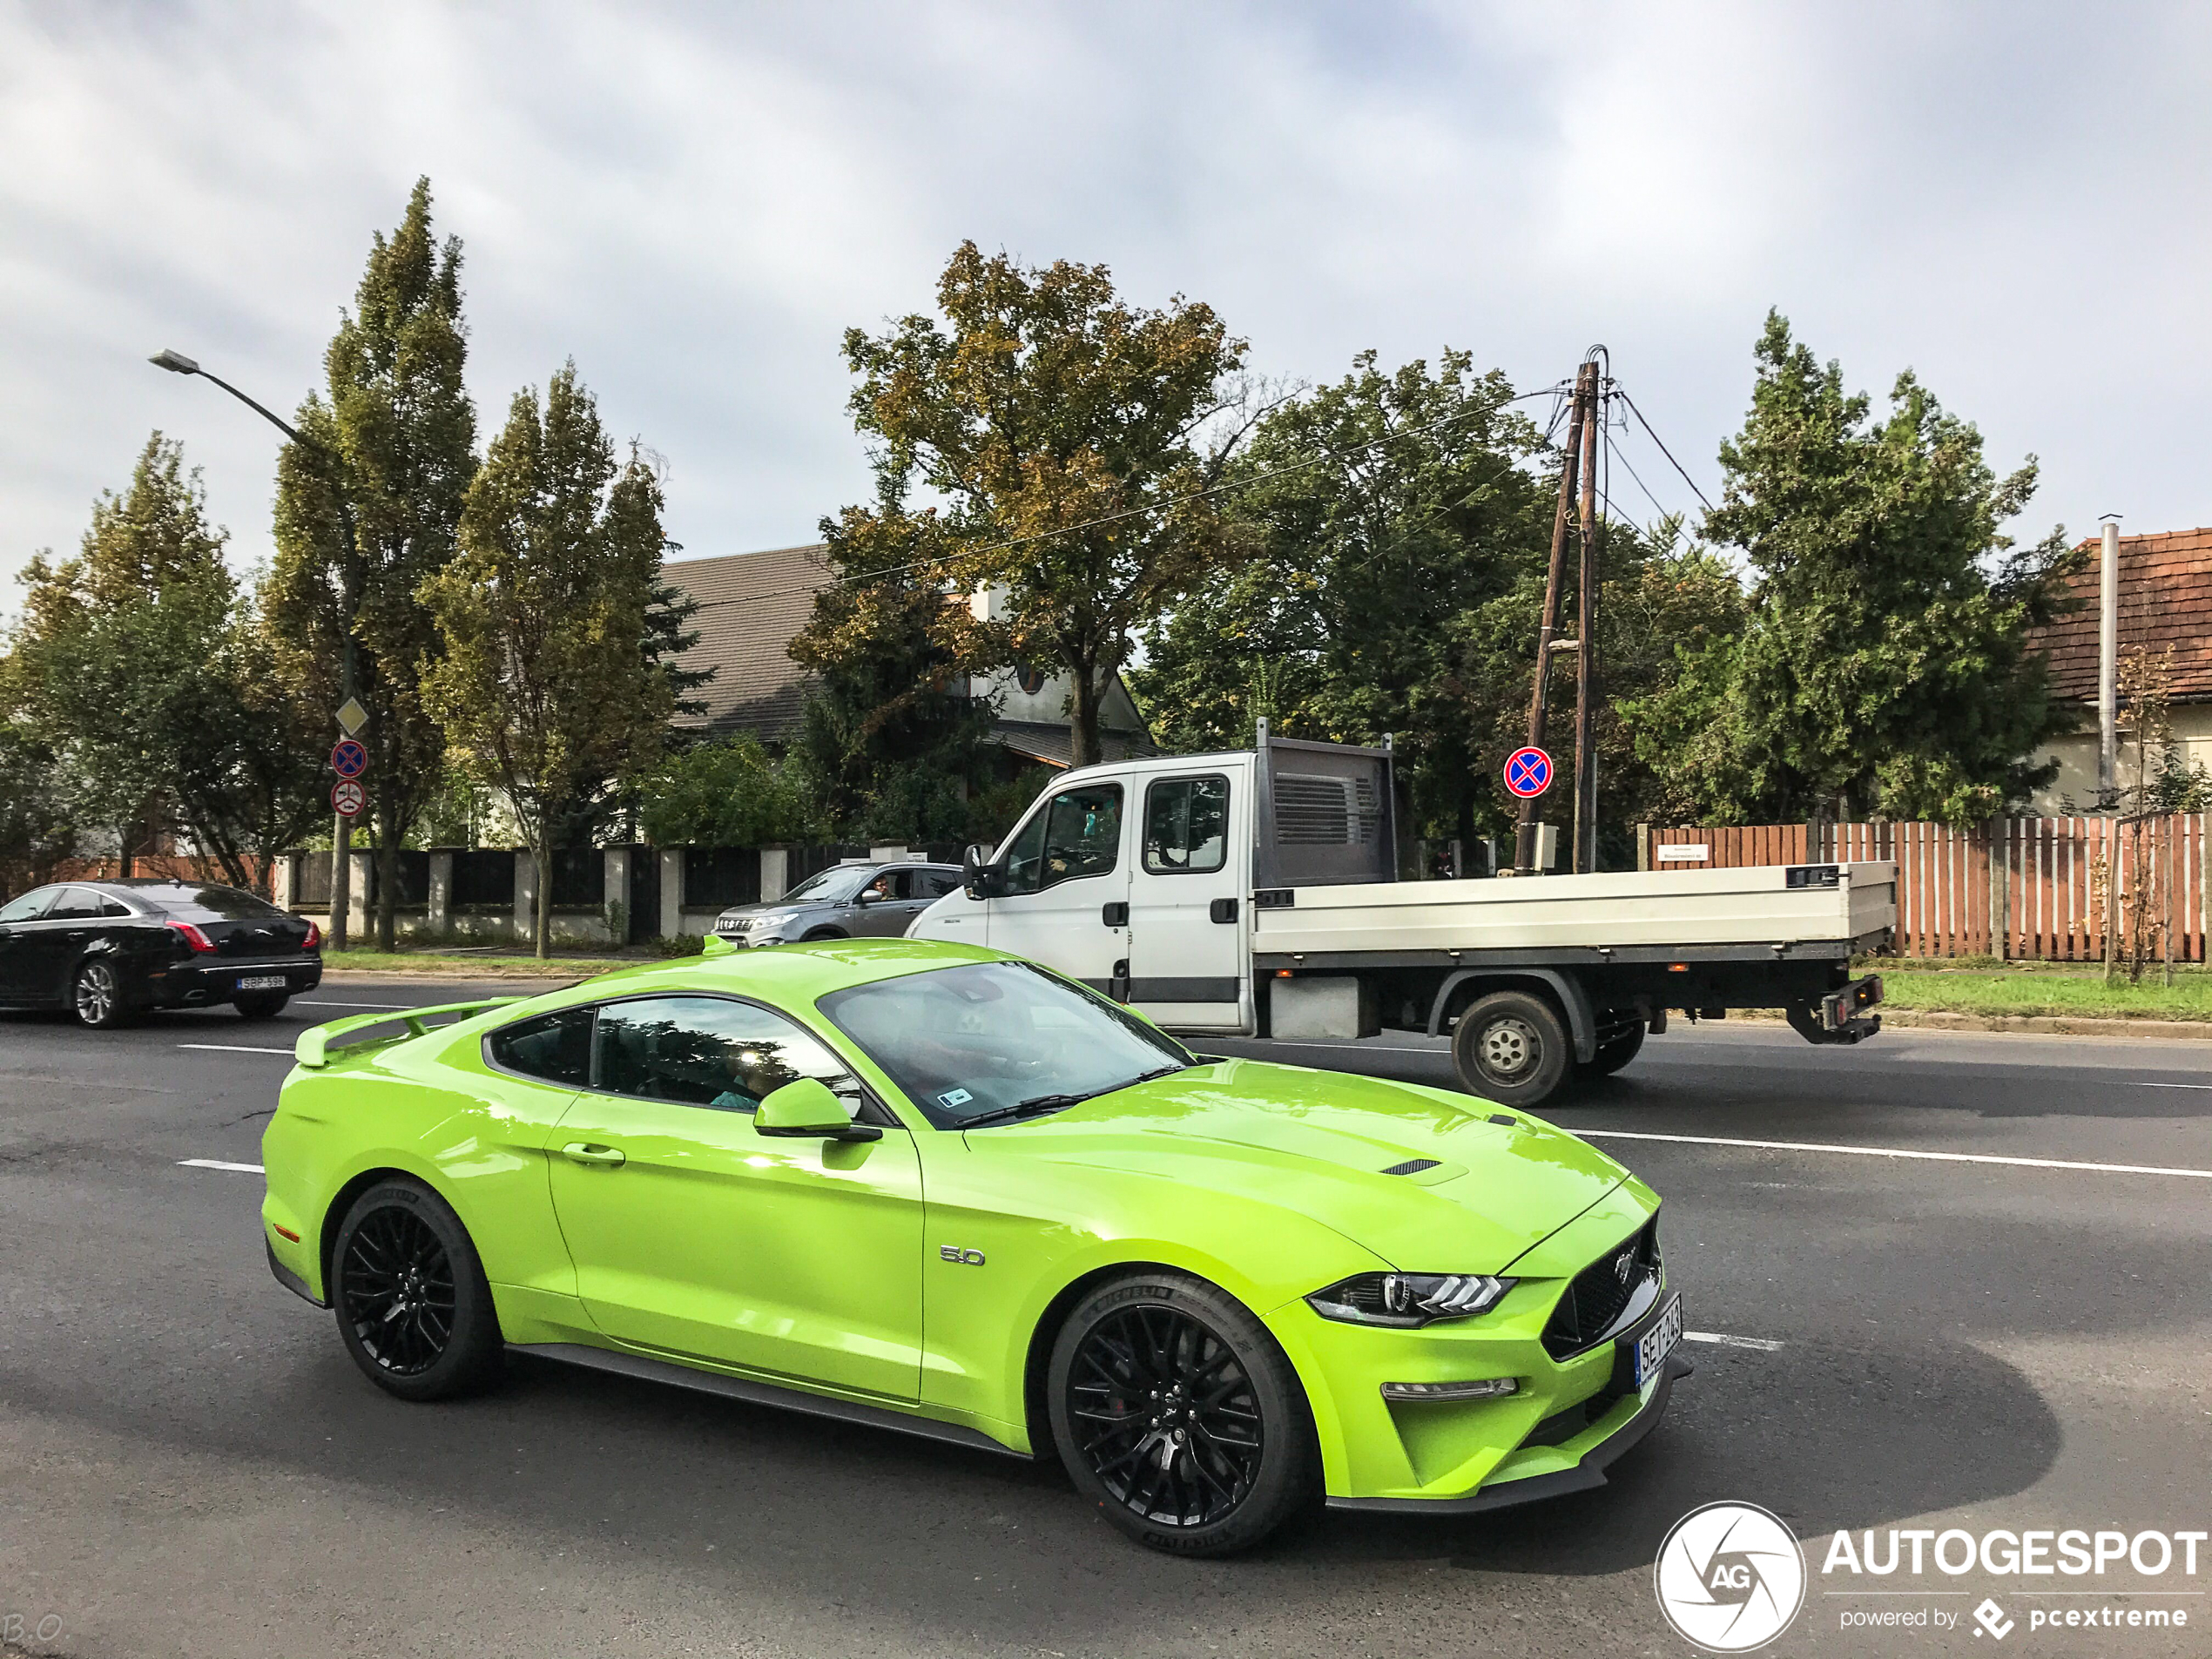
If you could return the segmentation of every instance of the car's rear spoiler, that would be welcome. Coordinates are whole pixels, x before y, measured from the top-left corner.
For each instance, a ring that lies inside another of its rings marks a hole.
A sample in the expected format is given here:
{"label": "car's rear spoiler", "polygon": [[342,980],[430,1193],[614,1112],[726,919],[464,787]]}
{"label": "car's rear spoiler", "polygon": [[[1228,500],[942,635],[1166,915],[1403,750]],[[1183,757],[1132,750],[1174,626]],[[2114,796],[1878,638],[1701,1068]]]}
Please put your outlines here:
{"label": "car's rear spoiler", "polygon": [[428,1022],[435,1016],[451,1016],[440,1022],[445,1024],[486,1010],[522,1001],[522,996],[509,995],[354,1016],[316,1026],[300,1034],[295,1043],[295,1056],[300,1065],[314,1069],[327,1065],[333,1049],[391,1039],[372,1038],[345,1042],[341,1040],[372,1028],[395,1023],[405,1024],[407,1037],[420,1036],[435,1028]]}

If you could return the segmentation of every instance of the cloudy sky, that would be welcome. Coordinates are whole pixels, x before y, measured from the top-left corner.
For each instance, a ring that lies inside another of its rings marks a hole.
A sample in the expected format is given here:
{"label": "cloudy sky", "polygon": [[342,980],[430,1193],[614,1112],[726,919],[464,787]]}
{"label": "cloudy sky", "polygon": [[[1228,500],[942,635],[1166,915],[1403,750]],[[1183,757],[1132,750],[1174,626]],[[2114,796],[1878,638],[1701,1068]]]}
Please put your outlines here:
{"label": "cloudy sky", "polygon": [[[266,556],[276,434],[205,382],[159,374],[145,357],[172,346],[284,412],[307,389],[375,229],[395,223],[417,174],[432,178],[440,226],[464,239],[473,388],[489,429],[514,391],[573,356],[611,426],[667,458],[671,532],[695,555],[792,544],[866,485],[837,345],[843,329],[926,307],[944,258],[962,237],[1028,259],[1103,262],[1141,303],[1181,293],[1212,302],[1268,375],[1321,381],[1371,346],[1390,364],[1457,345],[1529,387],[1564,376],[1593,341],[1709,495],[1716,444],[1742,418],[1753,340],[1770,305],[1877,394],[1906,365],[1984,432],[1997,465],[2039,454],[2046,479],[2021,532],[2122,512],[2131,530],[2212,523],[2208,400],[2212,8],[2043,4],[1112,4],[440,5],[0,3],[0,572],[43,546],[73,547],[98,489],[121,482],[151,428],[184,439],[241,563]],[[1692,506],[1689,489],[1636,437],[1626,453],[1662,502]]]}

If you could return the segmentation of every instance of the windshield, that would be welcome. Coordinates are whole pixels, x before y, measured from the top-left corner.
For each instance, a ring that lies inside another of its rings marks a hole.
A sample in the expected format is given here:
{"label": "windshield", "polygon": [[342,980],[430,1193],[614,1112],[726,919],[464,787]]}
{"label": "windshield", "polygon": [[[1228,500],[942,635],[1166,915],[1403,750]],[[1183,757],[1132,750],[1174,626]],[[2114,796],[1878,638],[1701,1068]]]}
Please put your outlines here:
{"label": "windshield", "polygon": [[850,901],[864,883],[876,873],[874,866],[839,866],[815,873],[790,890],[779,903],[800,901],[843,903]]}
{"label": "windshield", "polygon": [[820,997],[819,1008],[876,1062],[938,1128],[952,1128],[1029,1103],[1110,1093],[1143,1077],[1196,1063],[1182,1045],[1120,1007],[1027,963],[987,962],[950,967],[851,988]]}

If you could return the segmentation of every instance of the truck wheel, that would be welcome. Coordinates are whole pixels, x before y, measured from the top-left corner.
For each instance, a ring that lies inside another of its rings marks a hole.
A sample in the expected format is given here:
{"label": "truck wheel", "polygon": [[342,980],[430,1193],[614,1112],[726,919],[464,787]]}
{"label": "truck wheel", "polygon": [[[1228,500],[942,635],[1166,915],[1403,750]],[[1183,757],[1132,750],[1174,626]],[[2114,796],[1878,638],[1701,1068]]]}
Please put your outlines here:
{"label": "truck wheel", "polygon": [[1479,999],[1462,1014],[1453,1036],[1453,1056],[1462,1085],[1472,1094],[1507,1105],[1534,1106],[1554,1094],[1567,1074],[1573,1048],[1562,1019],[1546,1000],[1521,991],[1500,991]]}
{"label": "truck wheel", "polygon": [[1627,1066],[1641,1050],[1645,1035],[1645,1027],[1640,1022],[1632,1025],[1623,1033],[1597,1045],[1594,1056],[1588,1062],[1577,1062],[1576,1072],[1583,1077],[1609,1076]]}

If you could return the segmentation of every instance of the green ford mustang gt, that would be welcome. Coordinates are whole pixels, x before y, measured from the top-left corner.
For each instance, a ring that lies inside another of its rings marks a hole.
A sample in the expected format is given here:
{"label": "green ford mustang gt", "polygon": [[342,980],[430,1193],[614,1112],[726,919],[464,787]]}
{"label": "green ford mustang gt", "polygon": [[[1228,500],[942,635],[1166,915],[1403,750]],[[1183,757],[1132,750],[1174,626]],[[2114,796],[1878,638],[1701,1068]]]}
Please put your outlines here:
{"label": "green ford mustang gt", "polygon": [[977,948],[919,941],[840,941],[627,969],[542,996],[346,1020],[306,1032],[265,1138],[265,1234],[276,1277],[335,1315],[342,1341],[366,1374],[396,1396],[430,1400],[486,1385],[509,1349],[1028,1456],[1055,1449],[1078,1489],[1144,1544],[1209,1555],[1247,1547],[1308,1506],[1457,1514],[1602,1484],[1603,1467],[1655,1424],[1677,1374],[1681,1308],[1660,1264],[1654,1194],[1602,1152],[1537,1119],[1438,1089],[1247,1060],[1198,1057],[1129,1010],[1033,965]]}

